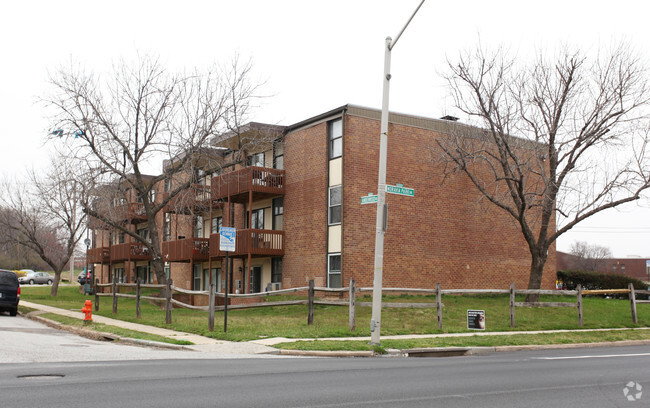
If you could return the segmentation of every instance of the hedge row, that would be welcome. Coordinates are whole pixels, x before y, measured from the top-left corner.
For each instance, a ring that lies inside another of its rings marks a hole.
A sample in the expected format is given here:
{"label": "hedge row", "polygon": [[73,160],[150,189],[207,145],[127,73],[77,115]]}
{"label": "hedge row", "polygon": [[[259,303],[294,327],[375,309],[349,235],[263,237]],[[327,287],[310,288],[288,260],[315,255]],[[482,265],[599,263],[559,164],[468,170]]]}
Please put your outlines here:
{"label": "hedge row", "polygon": [[593,290],[602,289],[627,289],[631,282],[635,289],[646,289],[647,284],[638,279],[622,275],[618,275],[596,272],[574,271],[557,271],[557,279],[564,283],[564,288],[568,290],[575,290],[580,283],[583,289]]}

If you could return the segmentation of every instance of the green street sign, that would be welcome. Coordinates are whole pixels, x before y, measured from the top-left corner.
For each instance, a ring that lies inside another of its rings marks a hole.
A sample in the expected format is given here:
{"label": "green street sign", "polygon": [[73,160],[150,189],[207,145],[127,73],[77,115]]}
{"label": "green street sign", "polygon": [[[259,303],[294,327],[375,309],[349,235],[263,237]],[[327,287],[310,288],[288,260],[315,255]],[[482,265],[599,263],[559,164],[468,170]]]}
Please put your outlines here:
{"label": "green street sign", "polygon": [[392,185],[386,185],[386,192],[388,193],[407,196],[412,197],[414,196],[414,189],[405,187],[401,184],[398,184],[394,186]]}
{"label": "green street sign", "polygon": [[370,193],[368,195],[361,198],[361,204],[368,204],[377,203],[378,201],[378,195],[374,195]]}

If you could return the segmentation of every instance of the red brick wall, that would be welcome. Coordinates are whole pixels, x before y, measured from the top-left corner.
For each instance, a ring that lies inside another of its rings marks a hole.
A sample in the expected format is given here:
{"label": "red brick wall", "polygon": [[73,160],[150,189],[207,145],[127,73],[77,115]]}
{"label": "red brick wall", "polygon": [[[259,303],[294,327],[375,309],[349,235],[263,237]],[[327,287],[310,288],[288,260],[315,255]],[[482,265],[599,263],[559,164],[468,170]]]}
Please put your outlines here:
{"label": "red brick wall", "polygon": [[305,286],[309,279],[315,279],[317,287],[326,285],[327,223],[327,194],[328,180],[327,129],[326,123],[321,123],[307,129],[288,134],[285,139],[284,151],[285,185],[284,211],[285,253],[283,260],[283,288]]}
{"label": "red brick wall", "polygon": [[[391,124],[389,128],[387,184],[402,184],[415,190],[415,197],[409,197],[387,194],[389,221],[384,244],[384,267],[383,282],[385,287],[416,287],[433,288],[438,281],[445,288],[506,288],[514,281],[517,287],[527,287],[530,267],[530,254],[514,220],[490,203],[480,203],[480,196],[467,178],[461,175],[442,181],[442,165],[432,163],[429,151],[436,135],[433,131]],[[373,276],[376,205],[360,205],[360,198],[369,193],[376,193],[379,146],[379,121],[350,116],[346,116],[344,142],[343,283],[355,278],[357,286],[372,286]],[[551,288],[554,283],[555,256],[554,250],[550,252],[542,287]]]}

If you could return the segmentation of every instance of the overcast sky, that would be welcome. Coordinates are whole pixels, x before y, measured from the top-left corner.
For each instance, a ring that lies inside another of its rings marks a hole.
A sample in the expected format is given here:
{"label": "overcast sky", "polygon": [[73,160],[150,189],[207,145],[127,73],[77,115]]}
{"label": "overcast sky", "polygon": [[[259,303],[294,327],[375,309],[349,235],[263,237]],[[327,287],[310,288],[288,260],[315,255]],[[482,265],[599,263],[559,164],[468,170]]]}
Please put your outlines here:
{"label": "overcast sky", "polygon": [[[42,145],[49,129],[43,107],[36,100],[48,90],[48,73],[73,61],[98,72],[105,72],[120,58],[131,59],[138,51],[159,54],[163,63],[174,69],[205,67],[213,63],[226,63],[236,55],[253,61],[255,77],[266,82],[264,92],[267,96],[251,120],[288,125],[348,103],[380,108],[384,38],[398,33],[420,0],[366,0],[290,1],[286,0],[138,1],[35,1],[23,0],[0,3],[0,36],[2,43],[0,118],[3,145],[0,173],[11,177],[23,173],[26,167],[42,167],[52,146]],[[505,46],[522,57],[535,50],[553,47],[563,42],[591,51],[624,39],[641,53],[647,53],[650,30],[643,7],[645,2],[625,1],[472,1],[455,2],[427,0],[393,51],[390,110],[429,117],[440,117],[447,114],[463,117],[456,112],[439,75],[444,69],[446,59],[456,57],[459,51],[476,45],[479,40],[487,47]],[[650,256],[650,219],[649,200],[643,199],[641,207],[634,205],[605,213],[585,223],[558,242],[558,249],[566,251],[575,240],[607,246],[619,257],[631,255]]]}

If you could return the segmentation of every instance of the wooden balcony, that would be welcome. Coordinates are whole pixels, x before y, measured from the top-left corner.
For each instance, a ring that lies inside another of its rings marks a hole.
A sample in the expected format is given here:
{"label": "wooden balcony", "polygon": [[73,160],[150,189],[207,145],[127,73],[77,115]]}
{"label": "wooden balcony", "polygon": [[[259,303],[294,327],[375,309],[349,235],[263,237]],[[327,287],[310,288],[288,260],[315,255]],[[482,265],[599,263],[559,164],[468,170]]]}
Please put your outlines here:
{"label": "wooden balcony", "polygon": [[151,260],[151,255],[147,247],[146,247],[141,243],[126,243],[114,245],[110,247],[110,258],[111,262],[116,262],[130,260]]}
{"label": "wooden balcony", "polygon": [[232,201],[239,202],[246,202],[248,199],[248,193],[252,191],[255,200],[284,194],[284,170],[260,167],[247,167],[242,169],[215,177],[211,180],[212,188],[212,198],[216,200],[225,200],[230,196]]}
{"label": "wooden balcony", "polygon": [[[179,213],[184,213],[190,210],[208,210],[212,201],[212,190],[210,186],[198,184],[194,184],[186,190],[180,193],[171,199],[166,206],[166,212]],[[169,193],[165,192],[163,195],[163,200],[168,197]]]}
{"label": "wooden balcony", "polygon": [[108,263],[110,260],[110,247],[102,247],[100,248],[93,248],[87,250],[87,263]]}
{"label": "wooden balcony", "polygon": [[[231,256],[241,257],[250,254],[255,257],[280,256],[284,256],[284,249],[283,245],[284,237],[284,231],[255,229],[247,229],[245,230],[238,230],[236,236],[236,246],[235,251],[230,253]],[[212,234],[210,237],[210,257],[225,257],[225,252],[219,250],[219,234]]]}
{"label": "wooden balcony", "polygon": [[122,221],[128,221],[131,223],[137,223],[142,222],[147,220],[143,203],[129,203],[114,207],[112,210],[115,214],[115,218]]}
{"label": "wooden balcony", "polygon": [[162,251],[164,260],[168,262],[186,262],[191,260],[201,262],[209,260],[209,255],[210,239],[206,238],[186,238],[181,240],[166,241],[162,243]]}

